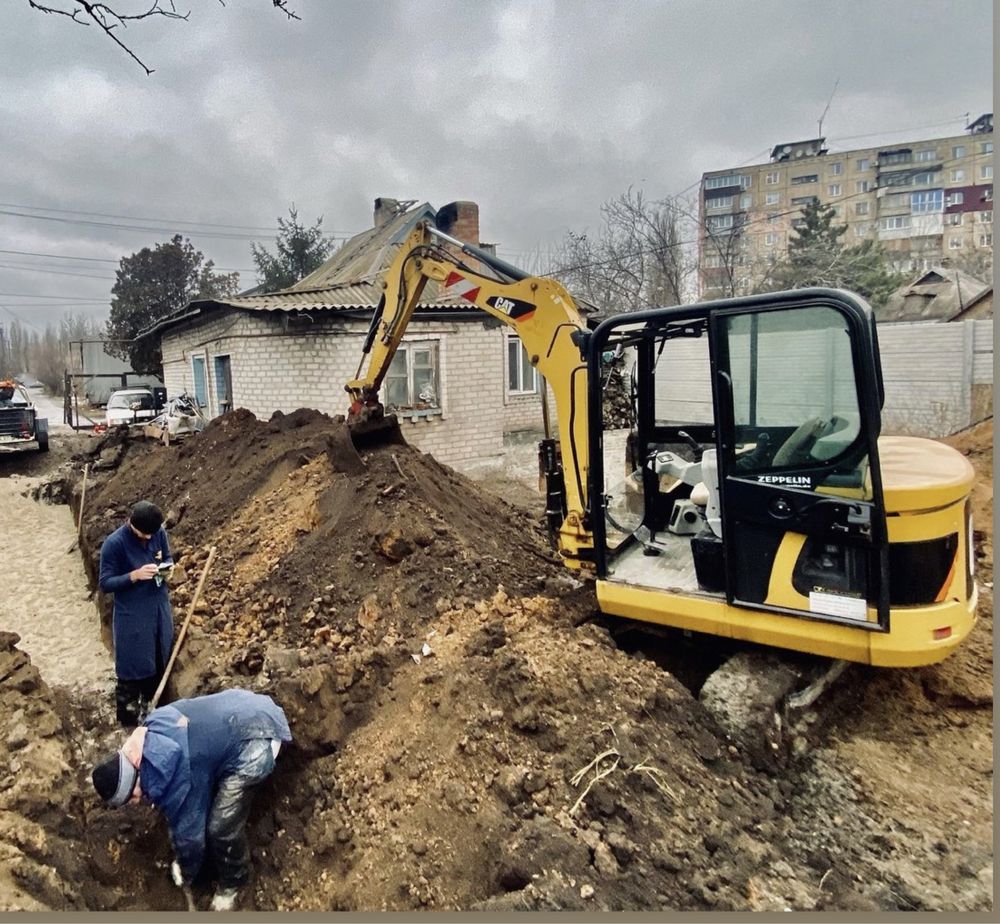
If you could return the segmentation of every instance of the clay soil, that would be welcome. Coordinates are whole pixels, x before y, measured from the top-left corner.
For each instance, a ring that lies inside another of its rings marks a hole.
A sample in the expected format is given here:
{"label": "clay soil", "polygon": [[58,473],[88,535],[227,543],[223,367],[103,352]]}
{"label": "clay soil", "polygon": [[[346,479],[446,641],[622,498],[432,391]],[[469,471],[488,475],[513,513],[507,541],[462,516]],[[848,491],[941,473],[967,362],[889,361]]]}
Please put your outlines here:
{"label": "clay soil", "polygon": [[[401,442],[355,449],[342,422],[305,410],[263,421],[239,410],[173,447],[111,434],[68,461],[52,454],[39,495],[79,506],[81,467],[92,466],[83,522],[82,563],[93,582],[101,542],[140,496],[163,506],[178,567],[171,591],[179,627],[212,547],[217,551],[171,679],[167,700],[237,685],[269,693],[285,708],[295,737],[257,799],[251,821],[255,874],[240,907],[268,911],[493,910],[988,911],[992,909],[992,420],[948,441],[967,454],[980,475],[975,502],[981,616],[970,640],[942,665],[908,672],[857,668],[816,715],[816,744],[780,768],[759,769],[701,707],[690,669],[711,642],[628,635],[595,612],[590,588],[574,580],[547,547],[538,506],[523,507],[524,483],[473,482]],[[95,802],[88,767],[122,738],[112,721],[108,692],[44,679],[10,632],[0,632],[0,846],[0,910],[183,910],[183,900],[166,878],[170,855],[164,826],[152,809],[107,810]]]}

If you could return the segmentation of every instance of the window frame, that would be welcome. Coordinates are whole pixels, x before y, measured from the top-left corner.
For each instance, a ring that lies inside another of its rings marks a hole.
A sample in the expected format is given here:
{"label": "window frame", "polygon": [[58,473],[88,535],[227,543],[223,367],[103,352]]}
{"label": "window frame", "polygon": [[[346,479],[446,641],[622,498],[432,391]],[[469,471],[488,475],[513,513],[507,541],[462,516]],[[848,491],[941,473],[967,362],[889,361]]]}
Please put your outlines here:
{"label": "window frame", "polygon": [[[421,336],[411,339],[404,339],[399,345],[380,388],[380,399],[386,410],[405,418],[440,416],[444,415],[444,391],[443,386],[442,337]],[[425,349],[430,350],[433,357],[431,367],[435,392],[436,404],[418,408],[419,401],[413,376],[417,368],[413,360],[414,352]],[[405,358],[406,372],[407,405],[394,405],[389,398],[390,379],[397,379],[401,378],[398,372],[393,376],[392,368],[401,355]]]}
{"label": "window frame", "polygon": [[[516,333],[505,332],[504,344],[505,356],[504,362],[505,372],[505,393],[511,398],[520,398],[538,395],[540,391],[541,377],[537,367],[531,363],[523,343]],[[520,388],[511,388],[511,378],[512,374],[511,363],[511,344],[516,344],[518,348],[515,354],[518,360],[517,381],[523,386],[524,371],[530,370],[533,386],[529,389]]]}

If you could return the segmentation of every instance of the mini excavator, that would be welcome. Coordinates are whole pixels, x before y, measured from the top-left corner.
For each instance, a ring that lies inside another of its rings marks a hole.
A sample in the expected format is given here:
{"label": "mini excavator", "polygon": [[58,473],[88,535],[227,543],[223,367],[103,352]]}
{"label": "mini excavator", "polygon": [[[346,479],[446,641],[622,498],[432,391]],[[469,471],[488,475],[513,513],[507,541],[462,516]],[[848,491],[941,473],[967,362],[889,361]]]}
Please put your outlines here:
{"label": "mini excavator", "polygon": [[[547,414],[539,454],[546,485],[546,517],[554,544],[566,565],[593,580],[599,607],[605,614],[843,661],[899,667],[934,664],[956,649],[974,625],[977,599],[969,499],[974,471],[962,454],[934,440],[879,434],[884,394],[874,314],[864,299],[843,290],[812,288],[616,314],[591,327],[569,292],[554,279],[533,277],[484,250],[454,239],[426,220],[414,227],[385,274],[382,295],[371,321],[356,379],[346,384],[351,400],[348,424],[369,430],[385,418],[379,389],[427,283],[467,301],[513,330],[542,377],[555,409],[556,433]],[[624,453],[614,448],[601,420],[609,358],[626,356],[634,417]]]}

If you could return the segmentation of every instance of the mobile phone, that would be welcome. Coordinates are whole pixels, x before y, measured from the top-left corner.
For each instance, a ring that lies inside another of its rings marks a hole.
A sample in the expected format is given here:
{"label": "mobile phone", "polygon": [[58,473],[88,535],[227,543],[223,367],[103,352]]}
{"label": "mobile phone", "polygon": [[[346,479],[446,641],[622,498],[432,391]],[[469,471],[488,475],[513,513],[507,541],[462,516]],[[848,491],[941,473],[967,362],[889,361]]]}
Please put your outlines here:
{"label": "mobile phone", "polygon": [[167,562],[163,562],[158,564],[157,568],[160,573],[171,570],[174,566],[174,564],[171,560]]}

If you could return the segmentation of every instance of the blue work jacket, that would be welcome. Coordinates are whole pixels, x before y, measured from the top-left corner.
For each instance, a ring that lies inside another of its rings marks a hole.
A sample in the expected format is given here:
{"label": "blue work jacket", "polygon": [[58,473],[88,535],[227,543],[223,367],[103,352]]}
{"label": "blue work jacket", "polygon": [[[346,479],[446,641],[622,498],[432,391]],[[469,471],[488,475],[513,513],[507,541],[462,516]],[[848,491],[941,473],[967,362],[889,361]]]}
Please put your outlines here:
{"label": "blue work jacket", "polygon": [[154,676],[164,667],[170,655],[173,637],[173,623],[167,585],[157,579],[132,582],[128,573],[146,564],[172,561],[166,533],[162,527],[144,544],[126,523],[106,538],[101,548],[99,585],[102,592],[113,595],[113,636],[116,676],[122,680],[139,680]]}
{"label": "blue work jacket", "polygon": [[187,880],[191,881],[200,870],[205,856],[208,819],[219,782],[233,771],[245,741],[264,738],[288,742],[291,736],[284,712],[270,697],[241,689],[231,689],[219,693],[178,701],[152,711],[143,723],[147,728],[139,770],[139,782],[144,797],[162,812],[168,824],[176,858]]}

